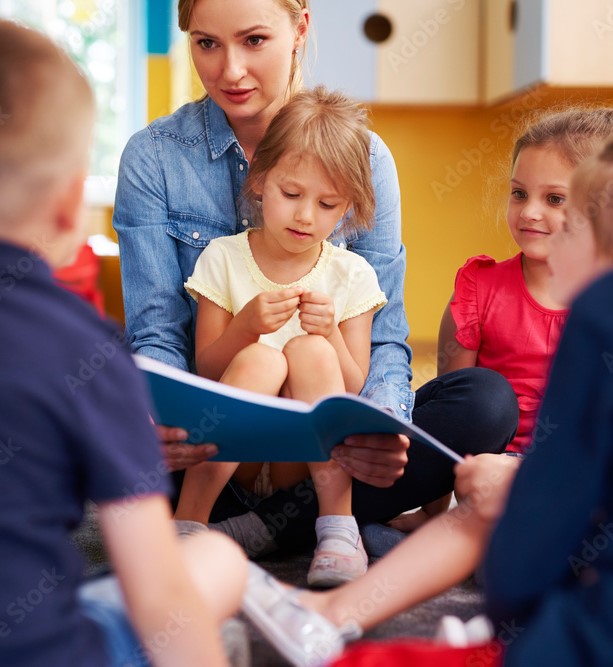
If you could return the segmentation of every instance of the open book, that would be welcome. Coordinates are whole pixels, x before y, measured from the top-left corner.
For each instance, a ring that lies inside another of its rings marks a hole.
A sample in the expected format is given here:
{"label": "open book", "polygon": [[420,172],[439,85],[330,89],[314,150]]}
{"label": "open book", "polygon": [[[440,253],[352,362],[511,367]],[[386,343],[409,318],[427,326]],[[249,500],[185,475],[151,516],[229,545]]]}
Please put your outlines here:
{"label": "open book", "polygon": [[402,434],[431,446],[457,462],[461,462],[461,457],[417,426],[394,416],[370,401],[350,394],[328,396],[311,405],[301,401],[265,395],[232,387],[195,375],[141,355],[134,355],[134,362],[146,375],[155,411],[155,422],[162,425],[182,427],[189,433],[188,441],[192,443],[215,443],[220,451],[213,460],[242,462],[253,461],[295,461],[312,462],[329,460],[331,449],[349,435],[375,433]]}

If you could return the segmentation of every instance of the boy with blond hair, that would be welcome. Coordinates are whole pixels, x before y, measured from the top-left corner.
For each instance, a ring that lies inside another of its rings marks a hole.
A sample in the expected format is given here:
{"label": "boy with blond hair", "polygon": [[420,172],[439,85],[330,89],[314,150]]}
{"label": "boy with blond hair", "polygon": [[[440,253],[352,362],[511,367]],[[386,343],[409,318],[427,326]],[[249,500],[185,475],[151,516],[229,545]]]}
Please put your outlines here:
{"label": "boy with blond hair", "polygon": [[[247,576],[246,560],[238,547],[222,535],[207,533],[178,542],[171,520],[160,447],[149,417],[145,389],[118,332],[78,298],[54,284],[52,270],[71,260],[84,238],[82,199],[94,113],[93,94],[85,79],[65,54],[43,35],[7,21],[0,21],[0,374],[0,487],[4,495],[0,522],[0,664],[13,667],[108,667],[112,665],[198,666],[227,664],[219,634],[220,623],[239,608]],[[82,585],[82,560],[69,537],[83,516],[83,505],[87,497],[98,503],[100,524],[131,621],[127,622],[114,577]],[[97,370],[86,383],[70,383],[81,363],[95,357]]]}

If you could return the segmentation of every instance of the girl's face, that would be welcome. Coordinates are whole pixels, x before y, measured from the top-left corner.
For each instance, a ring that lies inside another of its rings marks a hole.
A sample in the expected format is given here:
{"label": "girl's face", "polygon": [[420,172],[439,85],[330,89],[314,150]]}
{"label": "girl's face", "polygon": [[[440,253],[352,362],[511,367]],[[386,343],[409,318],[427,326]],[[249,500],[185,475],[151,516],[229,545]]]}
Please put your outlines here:
{"label": "girl's face", "polygon": [[566,217],[560,230],[553,236],[548,263],[552,274],[551,288],[553,297],[558,301],[568,306],[585,287],[600,274],[603,269],[604,260],[599,257],[592,225],[581,211],[580,198],[570,197],[567,207]]}
{"label": "girl's face", "polygon": [[230,124],[235,130],[243,124],[261,121],[265,127],[282,105],[288,88],[292,63],[296,57],[294,51],[302,46],[306,38],[309,13],[305,10],[297,26],[288,12],[275,0],[196,0],[189,26],[191,52],[196,70],[208,94],[224,111]]}
{"label": "girl's face", "polygon": [[348,209],[350,203],[337,189],[315,158],[309,155],[298,156],[285,154],[265,176],[262,189],[262,209],[265,236],[273,239],[286,253],[302,253],[316,247],[332,233],[338,222]]}
{"label": "girl's face", "polygon": [[548,147],[529,147],[521,150],[514,165],[511,181],[511,189],[507,211],[507,221],[514,240],[528,259],[546,262],[550,252],[552,235],[560,229],[565,217],[564,210],[569,188],[573,168],[566,163],[556,151]]}

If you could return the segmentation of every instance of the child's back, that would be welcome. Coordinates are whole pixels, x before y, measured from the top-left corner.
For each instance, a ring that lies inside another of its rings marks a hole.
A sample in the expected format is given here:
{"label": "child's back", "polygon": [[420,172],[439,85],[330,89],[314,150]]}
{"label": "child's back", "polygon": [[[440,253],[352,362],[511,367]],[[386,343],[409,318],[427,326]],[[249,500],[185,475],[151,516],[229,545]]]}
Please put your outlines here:
{"label": "child's back", "polygon": [[[148,422],[143,388],[117,331],[99,319],[93,308],[54,284],[50,269],[41,259],[17,247],[0,242],[0,272],[4,277],[0,303],[0,438],[3,464],[0,468],[0,487],[3,491],[3,511],[0,515],[0,563],[0,590],[2,665],[25,665],[106,664],[98,629],[81,614],[75,593],[83,570],[82,558],[70,541],[70,533],[80,522],[86,497],[101,502],[141,493],[158,493],[166,490],[158,443]],[[11,267],[17,267],[17,278],[10,279]]]}

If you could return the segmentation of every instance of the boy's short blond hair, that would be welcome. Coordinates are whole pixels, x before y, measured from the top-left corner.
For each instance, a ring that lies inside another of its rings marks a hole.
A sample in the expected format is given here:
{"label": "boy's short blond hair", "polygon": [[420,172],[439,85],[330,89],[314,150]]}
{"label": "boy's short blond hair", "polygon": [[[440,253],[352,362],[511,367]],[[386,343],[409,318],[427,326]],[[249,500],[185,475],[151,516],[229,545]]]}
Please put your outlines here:
{"label": "boy's short blond hair", "polygon": [[571,181],[570,192],[573,205],[589,222],[592,227],[598,253],[613,260],[613,135],[601,151],[584,161],[575,171]]}
{"label": "boy's short blond hair", "polygon": [[86,170],[95,101],[91,89],[83,74],[65,53],[43,34],[10,21],[0,20],[0,224],[14,223],[32,214],[59,185],[79,172]]}

